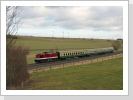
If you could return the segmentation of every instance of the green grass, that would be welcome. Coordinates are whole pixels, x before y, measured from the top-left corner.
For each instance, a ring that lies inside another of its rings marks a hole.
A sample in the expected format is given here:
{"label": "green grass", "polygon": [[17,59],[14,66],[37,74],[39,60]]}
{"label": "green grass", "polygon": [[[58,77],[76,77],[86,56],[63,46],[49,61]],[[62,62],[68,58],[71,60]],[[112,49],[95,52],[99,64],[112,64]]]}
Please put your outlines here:
{"label": "green grass", "polygon": [[[18,36],[19,39],[17,39],[17,43],[19,44],[23,44],[25,46],[29,47],[29,49],[49,49],[64,48],[89,48],[87,49],[92,48],[99,48],[110,47],[112,44],[113,40],[107,41],[109,40],[99,39],[77,39],[71,38],[73,39],[69,38],[70,39],[62,38],[53,38],[37,37],[30,37],[22,36]],[[43,50],[39,50],[37,51],[30,51],[30,53],[27,57],[28,64],[33,63],[34,63],[35,54],[41,53],[45,51]],[[65,49],[63,50],[58,50],[61,51],[67,50]]]}
{"label": "green grass", "polygon": [[51,70],[44,72],[33,73],[31,74],[31,78],[33,81],[32,83],[25,87],[25,89],[32,90],[122,90],[123,88],[123,58],[116,58],[118,59],[107,60],[109,61],[104,61],[96,63],[89,64],[77,66],[74,66],[66,68]]}

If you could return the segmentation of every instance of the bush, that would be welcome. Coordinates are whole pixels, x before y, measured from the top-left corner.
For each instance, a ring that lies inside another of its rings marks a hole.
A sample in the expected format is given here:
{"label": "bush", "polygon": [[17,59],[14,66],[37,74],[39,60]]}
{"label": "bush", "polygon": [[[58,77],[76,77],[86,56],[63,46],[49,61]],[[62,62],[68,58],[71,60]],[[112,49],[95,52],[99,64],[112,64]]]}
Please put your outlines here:
{"label": "bush", "polygon": [[21,45],[18,46],[12,45],[11,46],[6,48],[6,86],[9,87],[16,87],[21,86],[24,82],[28,80],[30,76],[27,70],[27,63],[26,56],[29,52],[29,49],[24,47]]}
{"label": "bush", "polygon": [[117,40],[118,41],[114,41],[112,44],[113,49],[114,47],[114,50],[119,51],[117,50],[121,47],[121,43]]}

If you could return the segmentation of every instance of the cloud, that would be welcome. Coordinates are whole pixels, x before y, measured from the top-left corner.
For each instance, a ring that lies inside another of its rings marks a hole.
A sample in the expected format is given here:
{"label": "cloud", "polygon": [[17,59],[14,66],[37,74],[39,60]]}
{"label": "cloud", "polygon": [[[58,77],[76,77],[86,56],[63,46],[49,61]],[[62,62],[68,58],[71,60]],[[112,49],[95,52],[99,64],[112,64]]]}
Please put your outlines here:
{"label": "cloud", "polygon": [[62,27],[62,28],[74,30],[79,29],[90,29],[96,31],[102,30],[103,31],[119,31],[123,29],[123,9],[122,7],[112,6],[107,6],[101,7],[103,6],[87,7],[79,7],[73,6],[75,7],[65,6],[66,7],[60,6],[50,6],[44,7],[41,6],[37,7],[24,7],[22,15],[23,17],[23,26],[21,27],[30,28],[38,28],[57,27]]}

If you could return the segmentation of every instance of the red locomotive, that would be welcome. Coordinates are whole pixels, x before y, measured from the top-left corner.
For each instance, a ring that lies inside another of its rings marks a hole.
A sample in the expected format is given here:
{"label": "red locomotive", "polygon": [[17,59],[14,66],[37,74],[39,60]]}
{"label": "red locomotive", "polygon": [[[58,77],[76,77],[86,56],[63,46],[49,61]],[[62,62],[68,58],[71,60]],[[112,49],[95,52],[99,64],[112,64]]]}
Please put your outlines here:
{"label": "red locomotive", "polygon": [[35,62],[45,62],[54,61],[58,60],[58,53],[46,52],[41,53],[43,54],[37,54],[35,60]]}

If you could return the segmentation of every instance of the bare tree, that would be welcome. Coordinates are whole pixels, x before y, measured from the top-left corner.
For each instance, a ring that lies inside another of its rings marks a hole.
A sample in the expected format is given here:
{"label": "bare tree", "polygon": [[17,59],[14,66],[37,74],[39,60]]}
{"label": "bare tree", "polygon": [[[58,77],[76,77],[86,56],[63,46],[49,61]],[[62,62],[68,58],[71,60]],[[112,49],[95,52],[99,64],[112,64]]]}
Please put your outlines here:
{"label": "bare tree", "polygon": [[20,20],[19,16],[22,10],[22,7],[18,6],[7,6],[6,9],[6,83],[7,89],[10,89],[12,87],[16,87],[20,86],[26,81],[29,79],[29,74],[27,70],[27,63],[26,56],[29,52],[29,49],[24,47],[25,46],[20,45],[16,45],[16,40],[13,38],[18,32],[19,27],[21,19]]}
{"label": "bare tree", "polygon": [[15,34],[13,35],[17,34],[18,27],[21,20],[19,17],[20,14],[22,10],[22,7],[20,6],[7,6],[6,9],[6,33],[7,35],[11,35]]}
{"label": "bare tree", "polygon": [[18,31],[20,23],[21,20],[19,16],[22,10],[22,7],[20,6],[7,6],[6,9],[6,41],[7,45],[5,46],[9,47],[7,46],[11,46],[11,44],[15,44],[16,40],[12,38],[15,36],[13,35],[16,35]]}

